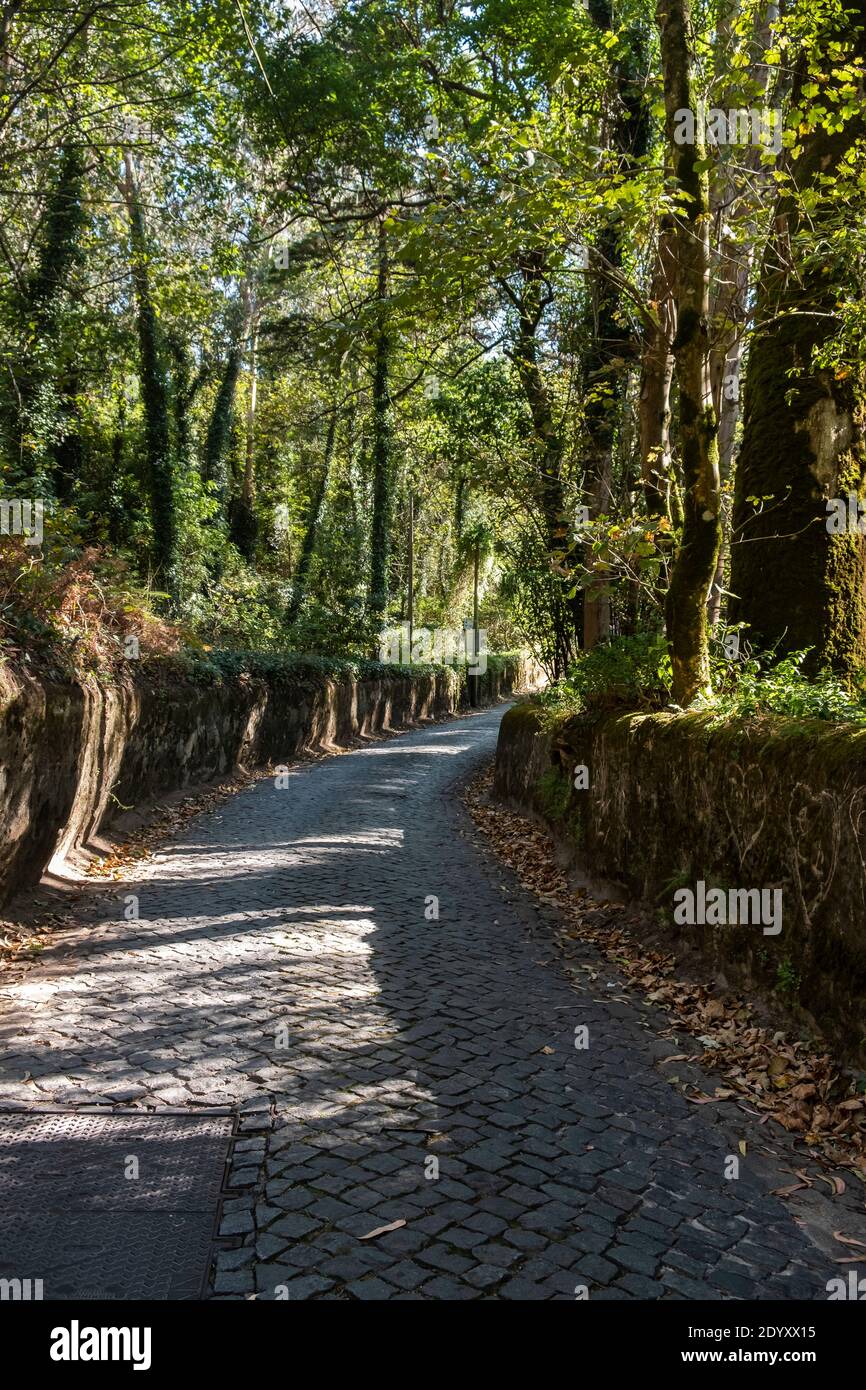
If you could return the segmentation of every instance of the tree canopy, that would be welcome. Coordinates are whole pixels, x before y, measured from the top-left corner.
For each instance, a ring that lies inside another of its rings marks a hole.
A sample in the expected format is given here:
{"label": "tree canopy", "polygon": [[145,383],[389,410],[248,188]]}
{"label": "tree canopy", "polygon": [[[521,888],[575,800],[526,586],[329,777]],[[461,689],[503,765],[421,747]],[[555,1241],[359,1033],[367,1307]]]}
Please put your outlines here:
{"label": "tree canopy", "polygon": [[491,646],[529,646],[555,678],[597,642],[663,634],[676,702],[713,699],[713,657],[731,636],[779,658],[808,649],[807,665],[855,681],[865,661],[864,540],[856,509],[864,479],[864,6],[861,0],[657,0],[477,0],[324,0],[109,0],[55,7],[40,0],[8,0],[0,29],[0,461],[5,499],[45,499],[44,539],[3,537],[4,644],[15,652],[92,633],[101,611],[120,615],[107,640],[119,640],[127,612],[154,641],[372,656],[387,625],[457,626],[473,617],[474,586]]}

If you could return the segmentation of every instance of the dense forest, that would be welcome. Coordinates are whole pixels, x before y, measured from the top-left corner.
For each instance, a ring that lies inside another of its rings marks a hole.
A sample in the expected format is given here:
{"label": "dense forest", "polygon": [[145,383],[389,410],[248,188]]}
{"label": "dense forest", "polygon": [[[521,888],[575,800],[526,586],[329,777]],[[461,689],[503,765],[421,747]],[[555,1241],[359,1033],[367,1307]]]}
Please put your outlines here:
{"label": "dense forest", "polygon": [[683,705],[723,698],[859,715],[866,628],[862,514],[866,242],[863,95],[866,36],[864,0],[658,0],[485,0],[457,6],[449,0],[206,0],[5,0],[0,35],[0,445],[3,471],[2,640],[7,657],[94,670],[112,665],[133,633],[144,651],[226,649],[373,657],[388,625],[456,628],[477,614],[492,649],[529,648],[557,681],[597,647],[602,677]]}

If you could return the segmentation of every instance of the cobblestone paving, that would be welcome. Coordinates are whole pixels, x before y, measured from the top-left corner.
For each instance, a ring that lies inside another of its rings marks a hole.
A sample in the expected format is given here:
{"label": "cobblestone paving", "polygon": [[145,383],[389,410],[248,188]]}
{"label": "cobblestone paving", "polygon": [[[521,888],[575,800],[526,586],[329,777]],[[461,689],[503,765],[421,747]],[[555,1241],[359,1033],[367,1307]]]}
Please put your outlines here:
{"label": "cobblestone paving", "polygon": [[[0,996],[0,1101],[14,1104],[239,1105],[242,1113],[220,1233],[235,1240],[216,1255],[215,1296],[465,1299],[571,1299],[582,1284],[593,1298],[826,1298],[826,1281],[840,1272],[821,1233],[844,1219],[836,1207],[804,1228],[768,1188],[794,1179],[765,1160],[744,1157],[736,1182],[723,1177],[727,1155],[738,1152],[736,1135],[681,1097],[654,1064],[675,1049],[656,1037],[645,1009],[574,990],[558,965],[544,915],[477,842],[453,785],[494,748],[500,709],[293,769],[284,788],[262,781],[195,822],[124,890],[139,895],[140,920],[119,920],[62,936],[48,961]],[[573,1046],[577,1025],[589,1026],[589,1049]],[[406,1224],[366,1242],[359,1237],[398,1220]],[[439,897],[439,920],[424,916],[430,894]]]}

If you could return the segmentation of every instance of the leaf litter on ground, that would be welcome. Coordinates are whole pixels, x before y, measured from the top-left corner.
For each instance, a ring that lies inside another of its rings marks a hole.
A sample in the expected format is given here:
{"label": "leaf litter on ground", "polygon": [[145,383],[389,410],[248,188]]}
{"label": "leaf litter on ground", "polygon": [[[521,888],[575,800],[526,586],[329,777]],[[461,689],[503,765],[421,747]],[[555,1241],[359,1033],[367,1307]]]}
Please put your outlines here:
{"label": "leaf litter on ground", "polygon": [[[661,1034],[676,1042],[680,1033],[691,1035],[704,1051],[691,1054],[676,1052],[661,1064],[689,1060],[721,1074],[725,1083],[713,1096],[685,1094],[695,1104],[734,1102],[764,1123],[772,1119],[805,1145],[809,1156],[823,1165],[847,1169],[866,1185],[866,1096],[853,1094],[854,1080],[828,1053],[757,1024],[749,1000],[728,993],[718,998],[712,985],[678,979],[674,954],[647,948],[628,928],[640,924],[632,906],[602,903],[570,887],[564,870],[556,864],[554,840],[542,825],[491,800],[493,769],[489,764],[467,788],[463,799],[474,822],[525,887],[561,913],[561,925],[554,929],[558,945],[572,976],[586,975],[585,984],[598,978],[597,968],[567,958],[577,942],[588,943],[621,971],[630,987],[643,992],[647,1002],[670,1015],[672,1026]],[[834,1196],[846,1190],[843,1179],[830,1182]]]}

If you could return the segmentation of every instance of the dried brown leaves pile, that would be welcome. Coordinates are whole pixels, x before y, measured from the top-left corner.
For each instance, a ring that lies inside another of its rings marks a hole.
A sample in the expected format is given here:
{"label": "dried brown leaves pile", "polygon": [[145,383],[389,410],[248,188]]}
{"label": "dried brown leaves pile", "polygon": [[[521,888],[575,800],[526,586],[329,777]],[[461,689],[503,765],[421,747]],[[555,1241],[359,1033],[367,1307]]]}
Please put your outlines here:
{"label": "dried brown leaves pile", "polygon": [[[173,803],[158,804],[149,809],[147,823],[131,832],[106,855],[90,862],[87,871],[89,877],[123,880],[138,863],[147,859],[158,845],[178,834],[190,820],[205,812],[212,811],[239,790],[239,779],[230,782],[208,787]],[[269,775],[267,769],[259,775]],[[248,778],[254,781],[255,774]]]}
{"label": "dried brown leaves pile", "polygon": [[[749,1002],[728,994],[717,998],[711,986],[676,979],[674,956],[647,948],[633,935],[642,917],[631,908],[599,902],[570,889],[564,872],[555,864],[553,839],[542,827],[518,814],[489,802],[493,769],[487,769],[470,787],[464,799],[471,816],[499,856],[514,870],[523,885],[563,914],[557,943],[568,958],[570,942],[590,942],[648,1002],[671,1016],[671,1026],[662,1036],[689,1033],[700,1043],[703,1053],[672,1055],[665,1062],[695,1061],[723,1076],[713,1095],[685,1093],[693,1103],[738,1102],[748,1113],[759,1113],[761,1125],[773,1119],[803,1142],[810,1156],[824,1164],[846,1168],[866,1185],[866,1097],[855,1092],[853,1080],[826,1055],[755,1024]],[[845,1179],[822,1177],[834,1193],[845,1191]],[[801,1182],[779,1193],[783,1196],[812,1181],[800,1173]],[[597,974],[583,964],[590,982]]]}

